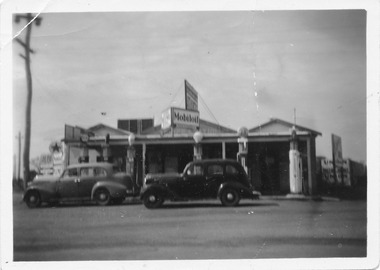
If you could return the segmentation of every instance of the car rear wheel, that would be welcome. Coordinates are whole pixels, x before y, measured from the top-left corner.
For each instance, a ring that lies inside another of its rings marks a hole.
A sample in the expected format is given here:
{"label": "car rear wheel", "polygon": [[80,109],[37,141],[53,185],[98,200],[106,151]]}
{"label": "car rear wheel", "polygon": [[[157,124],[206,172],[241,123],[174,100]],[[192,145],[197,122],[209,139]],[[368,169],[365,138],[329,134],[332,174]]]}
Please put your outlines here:
{"label": "car rear wheel", "polygon": [[31,191],[27,193],[24,199],[26,203],[29,208],[35,208],[40,206],[41,204],[41,199],[40,195],[38,191]]}
{"label": "car rear wheel", "polygon": [[148,192],[143,198],[143,202],[146,208],[151,209],[157,208],[161,206],[164,202],[164,197],[158,192]]}
{"label": "car rear wheel", "polygon": [[111,202],[111,198],[110,194],[108,190],[104,188],[100,188],[95,191],[94,198],[95,202],[99,205],[107,205]]}
{"label": "car rear wheel", "polygon": [[235,206],[239,204],[240,199],[240,195],[239,194],[235,189],[230,188],[226,188],[222,191],[220,199],[222,204],[222,205],[232,207],[230,206]]}

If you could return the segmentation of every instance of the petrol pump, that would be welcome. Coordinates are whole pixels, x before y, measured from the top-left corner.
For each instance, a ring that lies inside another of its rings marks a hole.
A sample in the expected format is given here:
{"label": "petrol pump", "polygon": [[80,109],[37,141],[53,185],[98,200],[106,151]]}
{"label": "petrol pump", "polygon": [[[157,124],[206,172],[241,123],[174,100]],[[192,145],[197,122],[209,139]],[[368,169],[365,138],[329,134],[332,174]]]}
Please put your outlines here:
{"label": "petrol pump", "polygon": [[128,138],[128,144],[129,142],[127,149],[126,168],[126,173],[130,174],[131,177],[134,184],[133,186],[134,192],[137,190],[138,185],[135,172],[134,170],[135,164],[136,150],[134,146],[133,147],[136,138],[134,134],[132,133],[131,133]]}
{"label": "petrol pump", "polygon": [[194,149],[194,155],[193,159],[196,160],[201,160],[202,158],[202,147],[201,142],[203,138],[203,133],[200,131],[196,131],[193,136],[194,142],[195,140]]}
{"label": "petrol pump", "polygon": [[133,145],[135,141],[135,135],[132,133],[131,133],[128,138],[128,142],[129,144],[127,148],[127,152],[126,167],[126,172],[132,176],[134,176],[134,161],[136,153],[135,149]]}
{"label": "petrol pump", "polygon": [[294,125],[291,131],[290,147],[289,156],[289,170],[290,190],[291,194],[302,194],[302,159],[298,150],[298,141],[297,134],[295,126]]}
{"label": "petrol pump", "polygon": [[241,127],[238,131],[238,135],[239,137],[237,141],[239,145],[239,150],[237,154],[237,158],[238,162],[240,162],[247,174],[248,172],[248,168],[247,170],[246,162],[248,151],[248,129],[245,127]]}

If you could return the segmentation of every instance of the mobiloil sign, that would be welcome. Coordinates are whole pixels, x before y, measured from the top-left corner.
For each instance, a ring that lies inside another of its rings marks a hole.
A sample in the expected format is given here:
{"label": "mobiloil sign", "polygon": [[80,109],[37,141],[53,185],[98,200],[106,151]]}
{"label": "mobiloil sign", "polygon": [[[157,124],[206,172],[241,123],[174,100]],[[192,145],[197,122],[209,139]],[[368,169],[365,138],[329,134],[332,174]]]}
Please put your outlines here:
{"label": "mobiloil sign", "polygon": [[195,128],[199,127],[199,111],[191,111],[183,109],[172,107],[165,110],[162,114],[162,126],[161,124],[162,129],[166,129],[170,127],[176,127]]}

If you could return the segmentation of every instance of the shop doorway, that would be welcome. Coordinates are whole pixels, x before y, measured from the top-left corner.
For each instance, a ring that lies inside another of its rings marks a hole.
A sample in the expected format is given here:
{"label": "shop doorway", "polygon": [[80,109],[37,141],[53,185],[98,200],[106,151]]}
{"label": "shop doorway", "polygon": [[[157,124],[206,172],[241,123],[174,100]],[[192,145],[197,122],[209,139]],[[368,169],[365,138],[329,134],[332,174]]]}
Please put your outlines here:
{"label": "shop doorway", "polygon": [[232,159],[237,160],[237,154],[239,150],[239,148],[238,143],[226,143],[226,158],[228,159]]}
{"label": "shop doorway", "polygon": [[202,159],[218,159],[222,158],[223,154],[222,153],[222,144],[220,143],[207,143],[203,144],[202,145]]}
{"label": "shop doorway", "polygon": [[289,142],[273,142],[269,143],[249,143],[248,165],[249,173],[251,179],[251,183],[254,185],[255,189],[259,190],[263,195],[276,195],[289,193],[290,188],[289,179],[289,159],[288,155],[289,151]]}

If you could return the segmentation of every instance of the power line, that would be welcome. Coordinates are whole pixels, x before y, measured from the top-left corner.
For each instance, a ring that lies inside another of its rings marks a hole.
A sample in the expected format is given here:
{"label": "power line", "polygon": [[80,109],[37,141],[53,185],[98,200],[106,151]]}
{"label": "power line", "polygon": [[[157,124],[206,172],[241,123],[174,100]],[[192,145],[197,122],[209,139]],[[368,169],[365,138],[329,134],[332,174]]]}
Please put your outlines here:
{"label": "power line", "polygon": [[220,125],[218,121],[212,112],[209,108],[206,103],[203,99],[199,93],[198,94],[198,95],[201,101],[210,115],[214,120],[217,124],[219,127]]}

